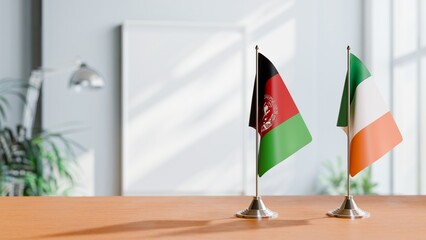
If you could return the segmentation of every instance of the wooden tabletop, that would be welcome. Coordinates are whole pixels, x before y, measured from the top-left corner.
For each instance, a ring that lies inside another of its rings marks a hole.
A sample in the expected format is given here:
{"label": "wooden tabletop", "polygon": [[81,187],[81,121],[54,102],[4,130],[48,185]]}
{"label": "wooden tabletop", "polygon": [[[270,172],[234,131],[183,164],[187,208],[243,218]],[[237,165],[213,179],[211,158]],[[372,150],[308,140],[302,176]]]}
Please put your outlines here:
{"label": "wooden tabletop", "polygon": [[264,196],[263,200],[270,209],[278,212],[280,217],[270,220],[250,220],[233,217],[236,212],[248,207],[252,197],[68,197],[0,197],[0,239],[178,239],[340,239],[354,239],[358,240],[371,239],[377,240],[386,239],[426,239],[426,196],[356,196],[355,199],[361,208],[371,213],[371,218],[355,220],[332,218],[325,216],[326,212],[339,206],[344,197],[339,196],[305,196],[271,197]]}

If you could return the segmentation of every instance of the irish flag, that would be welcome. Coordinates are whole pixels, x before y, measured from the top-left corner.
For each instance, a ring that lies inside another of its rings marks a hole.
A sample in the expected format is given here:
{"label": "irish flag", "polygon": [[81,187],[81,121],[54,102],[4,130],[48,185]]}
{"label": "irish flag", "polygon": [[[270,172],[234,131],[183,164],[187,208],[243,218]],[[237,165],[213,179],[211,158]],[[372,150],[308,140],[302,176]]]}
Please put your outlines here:
{"label": "irish flag", "polygon": [[[258,113],[258,132],[261,136],[258,161],[258,174],[261,176],[274,166],[281,162],[306,145],[311,142],[312,138],[304,121],[287,88],[278,72],[272,63],[266,57],[259,53],[258,60],[259,99],[257,99],[259,108]],[[255,84],[252,100],[249,126],[256,128],[256,86]]]}
{"label": "irish flag", "polygon": [[377,160],[402,141],[402,136],[389,110],[385,104],[376,85],[373,80],[370,73],[364,64],[354,55],[350,53],[350,106],[351,110],[350,119],[350,132],[347,131],[348,121],[348,105],[347,76],[346,79],[338,119],[337,126],[344,127],[347,134],[349,134],[350,148],[350,175],[354,176],[362,170]]}

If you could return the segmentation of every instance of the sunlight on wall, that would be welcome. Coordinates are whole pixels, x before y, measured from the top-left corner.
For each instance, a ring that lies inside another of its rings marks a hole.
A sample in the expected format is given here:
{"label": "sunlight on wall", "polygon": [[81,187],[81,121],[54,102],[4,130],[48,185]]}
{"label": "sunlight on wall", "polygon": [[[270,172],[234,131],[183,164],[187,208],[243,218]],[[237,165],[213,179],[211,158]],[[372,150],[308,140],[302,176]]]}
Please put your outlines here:
{"label": "sunlight on wall", "polygon": [[262,4],[256,9],[241,20],[240,19],[239,23],[247,27],[248,31],[252,32],[266,26],[270,23],[283,16],[287,16],[289,10],[294,7],[294,0],[290,0],[288,1],[266,1]]}
{"label": "sunlight on wall", "polygon": [[416,50],[417,44],[417,35],[418,37],[417,28],[417,4],[417,0],[395,0],[394,13],[395,19],[394,44],[394,58],[400,57],[406,54],[411,53]]}
{"label": "sunlight on wall", "polygon": [[418,178],[417,171],[412,171],[417,168],[418,151],[417,147],[418,131],[417,127],[418,115],[418,106],[416,90],[418,88],[417,83],[417,67],[415,63],[408,63],[406,64],[395,68],[394,93],[394,111],[395,121],[397,122],[403,137],[403,142],[394,150],[395,162],[394,174],[395,178],[395,184],[394,188],[395,194],[417,194],[417,180]]}
{"label": "sunlight on wall", "polygon": [[[220,54],[226,53],[230,47],[239,45],[243,48],[243,33],[244,29],[242,27],[240,34],[236,33],[234,28],[227,31],[220,28],[226,28],[226,26],[221,26],[223,27],[218,27],[222,33],[214,33],[203,42],[195,48],[190,50],[187,54],[187,56],[179,62],[177,64],[174,68],[172,72],[172,77],[178,79],[186,76],[195,71],[207,62],[211,61],[211,59]],[[222,63],[223,59],[216,59]]]}
{"label": "sunlight on wall", "polygon": [[[294,66],[288,64],[294,56],[296,47],[295,38],[296,19],[288,18],[293,1],[281,5],[276,2],[263,6],[242,21],[256,23],[245,28],[222,25],[201,28],[197,25],[160,27],[146,26],[140,33],[132,32],[136,38],[127,40],[129,45],[150,47],[129,51],[128,73],[133,85],[129,85],[128,117],[129,121],[126,140],[127,155],[128,162],[124,164],[124,177],[123,190],[125,194],[240,194],[251,194],[253,189],[246,186],[253,186],[254,146],[254,134],[246,125],[252,90],[255,64],[244,57],[247,53],[254,54],[253,49],[244,47],[259,44],[262,52],[268,55],[280,71],[287,65],[283,78],[291,82],[293,78]],[[287,181],[293,178],[292,171],[277,167],[276,173],[271,172],[270,176],[265,178],[263,188],[268,193],[279,193],[283,190],[274,191],[276,183],[284,177]],[[249,80],[242,79],[246,72]],[[269,10],[268,17],[261,14]],[[164,39],[174,39],[172,44]],[[287,160],[291,166],[293,157]],[[279,170],[287,174],[282,175]]]}
{"label": "sunlight on wall", "polygon": [[[284,22],[279,26],[273,29],[264,36],[259,39],[259,41],[263,47],[264,51],[268,53],[271,52],[273,55],[272,56],[277,67],[281,66],[281,68],[287,64],[294,59],[295,52],[297,48],[295,40],[296,30],[296,19],[290,19],[286,22]],[[283,72],[283,78],[287,79],[286,78],[288,72]],[[274,54],[274,53],[281,53],[279,54]],[[285,80],[283,81],[289,81]]]}

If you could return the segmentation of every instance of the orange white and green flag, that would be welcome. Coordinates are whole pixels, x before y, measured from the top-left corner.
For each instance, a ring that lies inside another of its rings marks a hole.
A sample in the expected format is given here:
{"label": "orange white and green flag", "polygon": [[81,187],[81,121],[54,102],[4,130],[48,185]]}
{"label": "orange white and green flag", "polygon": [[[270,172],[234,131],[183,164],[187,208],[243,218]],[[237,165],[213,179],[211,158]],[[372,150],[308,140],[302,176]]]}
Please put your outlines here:
{"label": "orange white and green flag", "polygon": [[385,104],[377,87],[374,82],[370,73],[362,61],[352,54],[350,54],[350,106],[351,110],[350,119],[350,132],[347,131],[348,121],[348,105],[347,76],[340,107],[337,126],[344,127],[347,134],[349,134],[350,148],[350,175],[354,176],[362,170],[383,156],[402,141],[402,136],[389,110]]}

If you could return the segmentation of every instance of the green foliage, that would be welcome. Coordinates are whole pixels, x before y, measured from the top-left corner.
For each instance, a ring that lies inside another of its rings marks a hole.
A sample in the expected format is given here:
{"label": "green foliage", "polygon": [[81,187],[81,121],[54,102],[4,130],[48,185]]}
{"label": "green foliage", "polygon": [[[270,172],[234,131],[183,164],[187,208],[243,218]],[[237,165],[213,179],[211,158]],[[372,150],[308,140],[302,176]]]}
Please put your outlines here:
{"label": "green foliage", "polygon": [[0,176],[0,181],[2,184],[2,195],[19,195],[30,196],[53,195],[62,195],[60,185],[68,187],[74,186],[75,182],[72,170],[74,165],[76,165],[75,158],[74,147],[81,147],[60,133],[56,132],[54,133],[45,131],[29,139],[25,138],[25,130],[19,125],[15,133],[8,128],[4,128],[0,133],[0,163],[1,167]]}
{"label": "green foliage", "polygon": [[4,123],[7,118],[7,110],[10,110],[9,96],[14,96],[26,103],[26,96],[23,92],[32,86],[22,81],[10,79],[4,79],[0,81],[0,195],[5,196],[12,196],[19,195],[30,196],[53,195],[67,195],[75,184],[73,169],[77,166],[74,148],[83,148],[78,144],[65,136],[65,133],[73,132],[73,130],[67,130],[60,132],[56,132],[42,131],[35,136],[28,138],[26,132],[31,130],[18,125],[15,131],[7,127],[4,127]]}
{"label": "green foliage", "polygon": [[[343,164],[343,160],[339,157],[337,157],[337,161],[328,161],[324,163],[325,174],[320,176],[320,180],[321,186],[319,193],[323,194],[342,195],[346,194],[347,178],[347,173],[346,164]],[[350,183],[351,193],[355,195],[364,195],[377,194],[374,189],[379,185],[372,180],[372,171],[370,166],[364,170],[351,179]]]}

